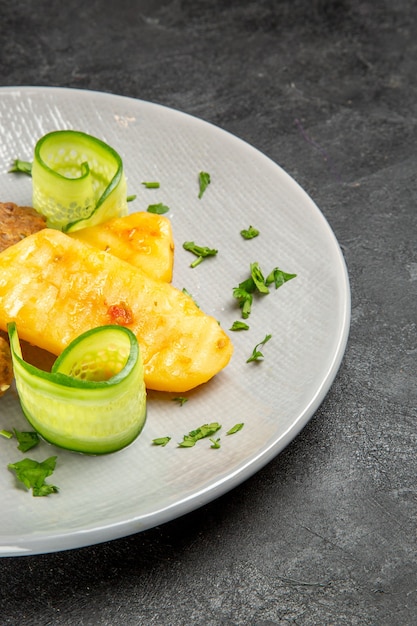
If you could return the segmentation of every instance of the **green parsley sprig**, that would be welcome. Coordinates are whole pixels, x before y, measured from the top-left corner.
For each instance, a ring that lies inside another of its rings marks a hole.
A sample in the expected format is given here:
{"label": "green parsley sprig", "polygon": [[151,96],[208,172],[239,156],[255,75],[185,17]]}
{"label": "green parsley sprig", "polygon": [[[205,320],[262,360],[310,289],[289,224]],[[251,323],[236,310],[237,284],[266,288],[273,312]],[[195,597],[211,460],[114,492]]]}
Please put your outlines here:
{"label": "green parsley sprig", "polygon": [[206,246],[202,246],[198,245],[191,241],[187,241],[183,243],[183,248],[197,256],[197,259],[189,265],[193,268],[200,264],[204,259],[211,256],[216,256],[219,250],[210,248]]}
{"label": "green parsley sprig", "polygon": [[53,473],[55,469],[57,456],[52,456],[41,462],[28,458],[12,463],[8,464],[8,468],[15,473],[17,480],[23,483],[28,490],[32,489],[32,495],[36,497],[41,496],[46,496],[55,493],[59,491],[58,487],[54,485],[46,483],[45,479]]}
{"label": "green parsley sprig", "polygon": [[268,285],[274,284],[276,289],[277,289],[290,280],[298,276],[294,273],[289,273],[285,272],[277,267],[275,267],[266,278],[265,282]]}
{"label": "green parsley sprig", "polygon": [[249,363],[255,361],[257,361],[264,358],[264,357],[263,353],[258,349],[263,346],[272,338],[272,334],[267,334],[263,340],[259,343],[257,344],[253,350],[252,355],[248,358],[246,362]]}
{"label": "green parsley sprig", "polygon": [[226,435],[231,435],[236,433],[240,431],[244,427],[244,423],[238,423],[236,424],[226,432]]}
{"label": "green parsley sprig", "polygon": [[[214,423],[205,424],[183,436],[183,440],[177,444],[179,448],[189,448],[194,447],[199,440],[209,438],[212,445],[210,447],[214,449],[219,449],[221,446],[221,441],[220,437],[214,439],[214,435],[223,427],[217,422],[212,422]],[[170,436],[158,437],[152,441],[152,444],[156,446],[165,447],[171,440]],[[245,423],[237,423],[226,432],[226,435],[231,435],[236,433],[242,429]]]}
{"label": "green parsley sprig", "polygon": [[141,184],[147,189],[156,189],[160,188],[160,183],[156,181],[143,181]]}
{"label": "green parsley sprig", "polygon": [[18,443],[18,449],[23,452],[26,452],[30,449],[38,445],[40,441],[38,433],[34,431],[20,431],[14,428],[13,431],[6,430],[4,429],[0,430],[0,436],[10,440],[11,439],[16,438]]}
{"label": "green parsley sprig", "polygon": [[173,400],[173,401],[178,403],[181,407],[182,406],[188,401],[188,398],[184,396],[178,396],[171,399]]}
{"label": "green parsley sprig", "polygon": [[9,173],[22,173],[26,175],[31,176],[32,172],[32,162],[26,161],[19,159],[15,159],[12,166],[9,170]]}
{"label": "green parsley sprig", "polygon": [[209,173],[208,172],[200,171],[199,174],[199,191],[198,198],[201,199],[203,195],[211,181],[211,178]]}
{"label": "green parsley sprig", "polygon": [[14,429],[14,434],[18,442],[18,449],[23,452],[26,452],[36,446],[37,446],[40,441],[39,435],[35,432],[29,431],[30,432],[24,431],[19,431],[16,429]]}
{"label": "green parsley sprig", "polygon": [[13,437],[13,432],[9,431],[5,429],[1,429],[0,432],[0,436],[4,437],[6,439],[12,439]]}
{"label": "green parsley sprig", "polygon": [[269,294],[269,286],[274,284],[276,289],[283,285],[286,282],[296,277],[296,274],[291,274],[283,271],[277,267],[275,268],[265,277],[258,262],[254,262],[250,264],[250,276],[233,289],[233,296],[238,302],[241,309],[242,318],[247,319],[251,313],[254,294],[265,295]]}
{"label": "green parsley sprig", "polygon": [[240,321],[241,320],[235,320],[230,328],[231,331],[236,331],[249,330],[249,325],[244,322]]}
{"label": "green parsley sprig", "polygon": [[166,437],[161,437],[153,439],[152,443],[154,444],[152,445],[164,447],[168,444],[171,439],[171,437],[169,436],[164,436]]}
{"label": "green parsley sprig", "polygon": [[168,212],[169,212],[170,208],[162,203],[158,203],[156,204],[152,204],[148,206],[147,211],[147,212],[159,215],[162,215]]}
{"label": "green parsley sprig", "polygon": [[241,229],[240,234],[244,239],[249,240],[254,238],[258,236],[259,234],[259,230],[258,230],[251,225],[250,225],[248,229]]}
{"label": "green parsley sprig", "polygon": [[187,435],[184,435],[183,440],[177,445],[180,447],[192,447],[201,439],[205,438],[210,437],[216,433],[221,427],[220,423],[214,422],[213,423],[205,424],[198,428],[189,432]]}

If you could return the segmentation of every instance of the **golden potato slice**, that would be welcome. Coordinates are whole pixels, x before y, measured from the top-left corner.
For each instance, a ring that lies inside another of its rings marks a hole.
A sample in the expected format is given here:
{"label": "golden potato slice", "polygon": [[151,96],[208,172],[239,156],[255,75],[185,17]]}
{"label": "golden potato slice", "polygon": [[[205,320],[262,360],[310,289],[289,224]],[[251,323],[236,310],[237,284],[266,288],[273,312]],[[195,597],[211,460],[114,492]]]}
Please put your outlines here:
{"label": "golden potato slice", "polygon": [[215,319],[199,309],[190,297],[168,283],[154,280],[127,262],[55,230],[45,229],[28,237],[0,253],[0,327],[6,329],[8,321],[16,321],[20,338],[57,355],[77,336],[94,327],[114,323],[128,326],[136,335],[140,344],[145,370],[145,382],[148,388],[163,391],[183,392],[204,383],[226,366],[231,357],[233,349],[230,339]]}
{"label": "golden potato slice", "polygon": [[144,271],[152,278],[168,282],[172,281],[174,244],[170,220],[164,216],[145,212],[137,212],[121,218],[114,218],[98,225],[78,230],[68,234],[73,238],[80,240],[130,263]]}

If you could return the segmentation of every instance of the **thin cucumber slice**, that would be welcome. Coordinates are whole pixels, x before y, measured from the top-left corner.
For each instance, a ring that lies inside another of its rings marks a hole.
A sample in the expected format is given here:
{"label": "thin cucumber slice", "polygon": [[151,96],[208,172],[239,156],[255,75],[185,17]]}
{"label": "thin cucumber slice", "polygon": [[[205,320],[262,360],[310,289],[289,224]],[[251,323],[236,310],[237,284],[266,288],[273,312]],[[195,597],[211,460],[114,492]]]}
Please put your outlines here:
{"label": "thin cucumber slice", "polygon": [[56,360],[50,372],[46,372],[35,367],[23,360],[16,325],[13,321],[8,327],[16,385],[22,409],[31,426],[48,442],[63,448],[88,454],[103,454],[116,451],[130,444],[140,434],[146,419],[146,393],[140,349],[135,335],[127,328],[115,325],[102,326],[88,331],[74,340]]}
{"label": "thin cucumber slice", "polygon": [[106,221],[111,218],[127,215],[127,186],[121,157],[115,150],[99,139],[79,131],[66,130],[51,132],[40,138],[35,147],[32,169],[33,195],[33,207],[47,218],[47,227],[69,232]]}

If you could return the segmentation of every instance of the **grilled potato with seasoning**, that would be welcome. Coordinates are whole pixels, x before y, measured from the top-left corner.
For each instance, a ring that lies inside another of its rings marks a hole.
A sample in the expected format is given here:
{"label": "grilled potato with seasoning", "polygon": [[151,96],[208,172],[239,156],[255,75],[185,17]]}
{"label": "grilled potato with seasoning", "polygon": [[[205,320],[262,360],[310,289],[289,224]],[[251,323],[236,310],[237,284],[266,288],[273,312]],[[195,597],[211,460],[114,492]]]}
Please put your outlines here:
{"label": "grilled potato with seasoning", "polygon": [[174,392],[184,392],[209,380],[227,365],[233,352],[232,343],[215,318],[201,311],[191,297],[166,282],[154,280],[127,262],[56,230],[43,229],[0,253],[0,327],[5,331],[9,322],[15,321],[21,338],[56,355],[60,354],[73,339],[89,329],[108,324],[121,324],[131,329],[138,338],[145,370],[145,384],[150,389]]}
{"label": "grilled potato with seasoning", "polygon": [[146,212],[136,212],[124,217],[114,218],[95,226],[89,227],[70,233],[71,237],[92,245],[98,249],[105,251],[140,268],[153,279],[168,282],[172,281],[174,245],[171,223],[169,219],[163,216]]}

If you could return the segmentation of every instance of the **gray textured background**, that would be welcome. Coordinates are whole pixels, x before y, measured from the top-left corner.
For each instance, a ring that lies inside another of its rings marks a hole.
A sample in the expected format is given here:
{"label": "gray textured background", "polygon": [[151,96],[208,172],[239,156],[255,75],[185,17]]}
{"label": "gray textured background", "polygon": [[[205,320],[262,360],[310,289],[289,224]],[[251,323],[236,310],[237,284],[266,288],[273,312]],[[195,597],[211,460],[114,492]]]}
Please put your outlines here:
{"label": "gray textured background", "polygon": [[327,217],[342,247],[350,275],[352,294],[352,327],[346,355],[331,391],[307,427],[279,457],[248,481],[220,499],[183,518],[138,535],[94,547],[62,553],[0,560],[0,625],[253,625],[405,625],[417,623],[416,476],[417,161],[417,5],[411,0],[382,1],[340,0],[221,0],[147,0],[39,2],[0,1],[0,85],[54,85],[111,92],[161,103],[203,118],[243,138],[275,160],[306,189]]}

